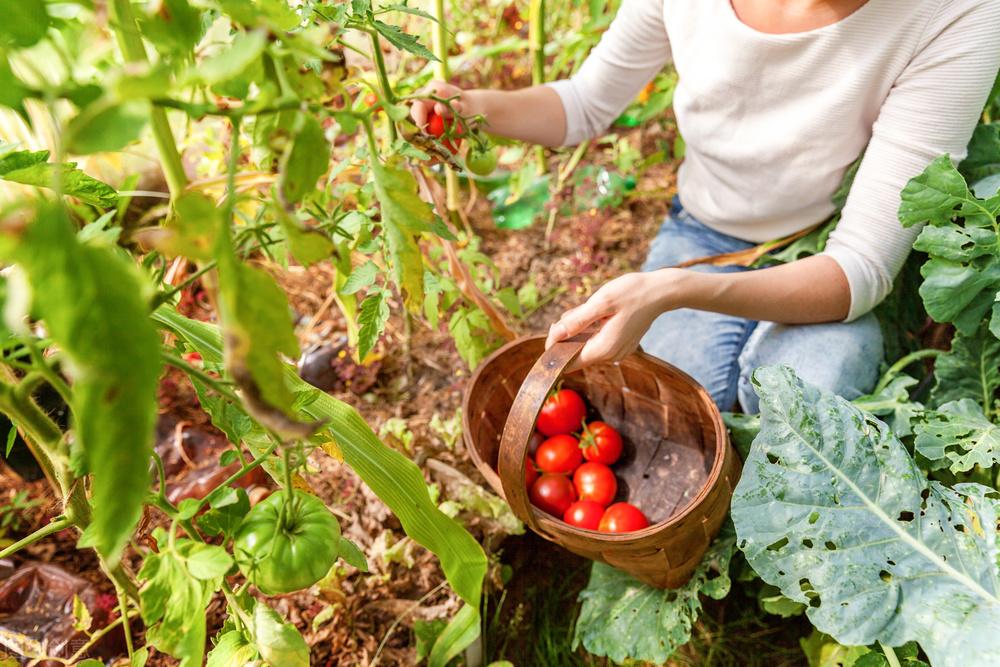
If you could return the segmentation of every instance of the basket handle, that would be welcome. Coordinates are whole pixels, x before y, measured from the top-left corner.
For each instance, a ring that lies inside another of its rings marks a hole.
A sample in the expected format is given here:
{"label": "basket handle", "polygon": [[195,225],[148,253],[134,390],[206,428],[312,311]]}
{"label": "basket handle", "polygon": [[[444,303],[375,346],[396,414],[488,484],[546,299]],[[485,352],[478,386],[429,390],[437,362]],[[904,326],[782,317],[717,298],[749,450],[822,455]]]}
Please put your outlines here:
{"label": "basket handle", "polygon": [[580,352],[589,336],[589,332],[554,344],[541,355],[532,367],[515,397],[502,434],[499,450],[498,471],[504,495],[514,514],[535,531],[544,534],[532,509],[524,482],[525,476],[525,457],[538,415],[548,395],[564,371]]}

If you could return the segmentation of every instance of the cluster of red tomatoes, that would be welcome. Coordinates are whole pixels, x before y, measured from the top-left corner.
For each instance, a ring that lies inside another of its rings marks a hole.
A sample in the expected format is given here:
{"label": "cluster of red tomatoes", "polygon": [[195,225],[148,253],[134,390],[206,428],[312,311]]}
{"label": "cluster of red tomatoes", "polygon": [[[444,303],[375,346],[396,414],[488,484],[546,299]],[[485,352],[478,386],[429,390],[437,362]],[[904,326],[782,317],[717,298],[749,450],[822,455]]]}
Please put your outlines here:
{"label": "cluster of red tomatoes", "polygon": [[612,426],[600,421],[586,422],[586,405],[578,393],[570,389],[561,389],[547,397],[536,423],[536,428],[526,461],[526,483],[532,504],[576,527],[614,533],[632,532],[647,527],[650,523],[639,509],[627,502],[612,503],[617,493],[617,479],[610,467],[622,454],[622,437]]}

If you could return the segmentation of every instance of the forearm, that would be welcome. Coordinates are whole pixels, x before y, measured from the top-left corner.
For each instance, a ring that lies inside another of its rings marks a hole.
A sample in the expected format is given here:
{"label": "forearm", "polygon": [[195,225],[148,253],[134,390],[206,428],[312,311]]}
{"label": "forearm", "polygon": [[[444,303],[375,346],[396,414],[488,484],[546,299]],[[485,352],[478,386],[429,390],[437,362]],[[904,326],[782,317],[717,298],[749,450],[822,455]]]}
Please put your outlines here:
{"label": "forearm", "polygon": [[686,270],[669,269],[661,270],[661,279],[656,280],[663,310],[684,307],[715,312],[756,320],[793,324],[829,322],[843,320],[848,314],[851,299],[849,283],[842,270],[834,259],[824,256],[815,256],[787,264],[759,270],[729,273],[704,273]]}
{"label": "forearm", "polygon": [[558,93],[545,86],[534,86],[512,91],[501,91],[482,89],[464,91],[461,96],[463,111],[468,115],[482,115],[485,119],[485,130],[492,134],[513,139],[549,146],[560,146],[566,134],[566,115]]}

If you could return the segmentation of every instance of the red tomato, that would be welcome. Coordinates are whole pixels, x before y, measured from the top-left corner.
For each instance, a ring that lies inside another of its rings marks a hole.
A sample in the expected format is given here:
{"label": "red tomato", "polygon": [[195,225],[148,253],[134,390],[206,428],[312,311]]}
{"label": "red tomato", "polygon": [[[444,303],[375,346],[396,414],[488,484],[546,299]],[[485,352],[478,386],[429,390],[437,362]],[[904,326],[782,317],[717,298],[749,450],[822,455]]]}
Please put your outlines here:
{"label": "red tomato", "polygon": [[546,439],[546,436],[537,431],[533,431],[532,435],[529,441],[528,449],[528,453],[532,456],[536,454],[538,446]]}
{"label": "red tomato", "polygon": [[569,389],[563,389],[549,395],[544,403],[537,420],[537,429],[547,436],[552,436],[571,433],[579,430],[586,415],[586,407],[584,401],[577,392]]}
{"label": "red tomato", "polygon": [[538,477],[538,473],[533,461],[531,460],[530,456],[526,455],[525,460],[525,475],[526,487],[530,489]]}
{"label": "red tomato", "polygon": [[572,482],[564,475],[546,473],[541,475],[532,486],[529,492],[529,496],[532,503],[544,511],[558,517],[563,517],[569,507],[576,499],[576,494]]}
{"label": "red tomato", "polygon": [[563,520],[573,526],[590,530],[598,530],[601,518],[604,512],[604,507],[598,503],[588,500],[580,500],[570,505],[563,516]]}
{"label": "red tomato", "polygon": [[[446,133],[446,129],[451,129],[453,125],[453,119],[446,119],[434,111],[430,111],[427,120],[427,132],[432,136],[436,138],[440,138]],[[461,140],[458,136],[454,136],[454,143],[448,138],[443,139],[443,143],[452,154],[456,154],[461,144]]]}
{"label": "red tomato", "polygon": [[546,440],[540,444],[535,456],[537,465],[540,470],[548,473],[571,474],[582,462],[582,456],[579,445],[579,441],[571,435],[557,435]]}
{"label": "red tomato", "polygon": [[599,528],[600,532],[625,533],[640,530],[648,526],[649,522],[640,510],[627,502],[619,502],[610,506],[605,511],[600,521]]}
{"label": "red tomato", "polygon": [[622,450],[622,440],[620,435],[612,426],[600,421],[595,421],[587,424],[581,437],[581,447],[583,447],[583,456],[586,460],[609,465],[614,464],[620,457]]}
{"label": "red tomato", "polygon": [[617,481],[614,474],[609,467],[601,463],[587,462],[579,466],[573,476],[574,485],[580,500],[590,500],[598,503],[603,507],[607,507],[613,500],[617,491]]}

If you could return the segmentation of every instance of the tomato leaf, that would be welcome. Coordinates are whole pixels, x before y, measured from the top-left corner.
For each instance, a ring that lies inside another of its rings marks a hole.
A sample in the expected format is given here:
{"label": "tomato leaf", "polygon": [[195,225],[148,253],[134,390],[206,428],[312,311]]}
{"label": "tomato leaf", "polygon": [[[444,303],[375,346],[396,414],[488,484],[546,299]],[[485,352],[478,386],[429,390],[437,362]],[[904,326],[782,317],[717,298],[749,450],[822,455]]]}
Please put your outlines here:
{"label": "tomato leaf", "polygon": [[299,125],[291,145],[283,157],[280,168],[279,189],[286,202],[290,204],[299,203],[306,195],[315,190],[317,181],[328,169],[330,160],[329,153],[330,147],[319,121],[314,116],[302,114],[297,124]]}
{"label": "tomato leaf", "polygon": [[260,30],[237,34],[233,39],[232,43],[216,54],[201,62],[193,71],[189,71],[184,81],[189,84],[198,83],[215,84],[225,82],[237,78],[242,72],[250,67],[261,55],[266,45],[266,33]]}
{"label": "tomato leaf", "polygon": [[0,56],[0,106],[6,106],[16,111],[23,118],[27,119],[27,113],[23,104],[23,100],[30,95],[30,91],[17,77],[13,72],[6,57]]}
{"label": "tomato leaf", "polygon": [[383,332],[390,315],[390,310],[385,298],[385,292],[379,288],[368,293],[361,305],[358,317],[359,334],[358,341],[358,356],[360,360],[364,360],[372,349]]}
{"label": "tomato leaf", "polygon": [[116,563],[136,524],[150,483],[148,471],[156,413],[156,389],[160,370],[158,334],[148,319],[147,304],[152,288],[131,264],[112,249],[81,244],[61,208],[45,207],[14,241],[7,258],[14,261],[25,271],[35,297],[33,308],[45,322],[48,332],[66,356],[73,381],[72,407],[76,457],[91,475],[91,499],[94,511],[93,520],[83,533],[81,545],[95,547],[112,565]]}
{"label": "tomato leaf", "polygon": [[219,210],[215,202],[205,195],[197,192],[185,192],[175,199],[173,211],[165,226],[170,234],[156,244],[158,249],[171,256],[182,255],[195,260],[208,260],[212,258],[221,224]]}
{"label": "tomato leaf", "polygon": [[0,16],[4,17],[0,24],[0,45],[7,45],[21,48],[33,46],[45,36],[50,22],[46,10],[46,3],[42,0],[0,0]]}
{"label": "tomato leaf", "polygon": [[381,206],[381,224],[386,236],[386,246],[389,252],[393,277],[397,286],[404,295],[407,308],[418,313],[422,304],[424,267],[417,238],[422,232],[430,231],[434,216],[430,205],[418,196],[416,178],[409,172],[394,166],[381,164],[376,158],[371,163],[376,196]]}
{"label": "tomato leaf", "polygon": [[353,269],[341,288],[338,291],[343,294],[353,294],[374,284],[378,271],[377,267],[370,259],[363,264]]}
{"label": "tomato leaf", "polygon": [[0,156],[0,179],[37,187],[53,188],[57,167],[59,171],[60,185],[62,193],[75,197],[85,203],[105,208],[113,207],[118,199],[117,192],[110,186],[88,175],[76,168],[76,163],[70,162],[59,165],[47,162],[49,155],[49,151],[13,151]]}
{"label": "tomato leaf", "polygon": [[914,444],[917,451],[931,461],[934,468],[946,467],[954,473],[966,472],[978,465],[988,469],[1000,461],[1000,427],[989,420],[977,402],[967,398],[943,404],[938,410],[927,413],[923,421],[917,426]]}
{"label": "tomato leaf", "polygon": [[589,652],[620,663],[630,660],[660,664],[665,663],[676,650],[690,640],[692,627],[701,609],[701,594],[718,600],[728,594],[730,588],[729,563],[735,551],[735,539],[731,525],[727,523],[711,546],[689,582],[677,589],[659,590],[644,584],[625,572],[601,563],[594,563],[587,587],[579,594],[582,605],[575,627],[573,641],[574,648],[581,646]]}
{"label": "tomato leaf", "polygon": [[174,54],[183,55],[188,53],[197,45],[205,31],[205,23],[203,25],[201,12],[190,5],[187,0],[163,0],[157,12],[139,16],[139,23],[144,37],[154,44],[159,53],[167,55]]}
{"label": "tomato leaf", "polygon": [[253,662],[258,655],[257,648],[240,632],[233,629],[222,634],[217,638],[214,648],[208,653],[206,667],[245,667]]}
{"label": "tomato leaf", "polygon": [[740,546],[754,570],[787,597],[808,606],[807,615],[814,626],[846,645],[865,645],[880,641],[892,647],[916,639],[935,665],[947,666],[1000,663],[1000,633],[982,631],[1000,625],[1000,577],[996,555],[1000,549],[996,527],[1000,504],[993,489],[976,484],[956,484],[953,489],[927,479],[895,435],[882,422],[840,398],[806,385],[787,367],[763,367],[754,372],[754,386],[761,398],[762,425],[733,496],[732,511]]}
{"label": "tomato leaf", "polygon": [[297,261],[304,266],[309,266],[329,257],[335,252],[335,245],[328,235],[321,230],[303,226],[293,215],[279,209],[278,216],[279,223],[285,235],[290,251]]}
{"label": "tomato leaf", "polygon": [[198,579],[209,581],[223,577],[232,567],[234,563],[233,559],[223,547],[206,544],[195,544],[187,556],[187,566],[192,576]]}
{"label": "tomato leaf", "polygon": [[263,659],[271,665],[286,667],[309,667],[309,649],[301,635],[294,625],[284,621],[280,615],[259,599],[254,609],[253,624],[257,647]]}
{"label": "tomato leaf", "polygon": [[71,120],[67,129],[67,152],[78,154],[118,151],[139,138],[149,119],[149,106],[147,102],[139,100],[93,105]]}
{"label": "tomato leaf", "polygon": [[437,57],[419,41],[417,37],[404,32],[400,27],[387,24],[379,20],[373,20],[372,24],[379,34],[396,47],[424,58],[430,61],[438,61]]}
{"label": "tomato leaf", "polygon": [[367,561],[365,555],[355,543],[341,535],[339,547],[339,557],[352,566],[363,572],[369,572]]}

